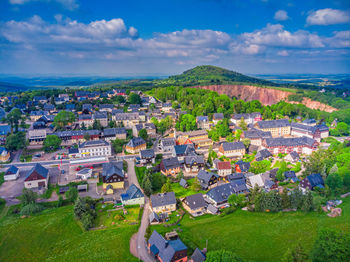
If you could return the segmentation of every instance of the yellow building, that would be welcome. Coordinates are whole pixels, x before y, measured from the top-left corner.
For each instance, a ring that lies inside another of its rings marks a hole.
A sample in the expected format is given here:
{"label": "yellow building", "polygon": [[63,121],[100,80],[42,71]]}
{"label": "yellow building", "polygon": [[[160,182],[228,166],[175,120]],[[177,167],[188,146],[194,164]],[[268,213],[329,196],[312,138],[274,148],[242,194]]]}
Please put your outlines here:
{"label": "yellow building", "polygon": [[257,122],[257,128],[265,132],[271,132],[272,137],[278,137],[289,136],[291,133],[291,125],[287,119],[281,119],[279,120],[275,120],[261,121]]}
{"label": "yellow building", "polygon": [[115,190],[124,188],[124,183],[125,177],[123,169],[123,162],[119,162],[115,163],[108,163],[103,165],[102,175],[103,183],[103,189],[106,194],[113,194]]}

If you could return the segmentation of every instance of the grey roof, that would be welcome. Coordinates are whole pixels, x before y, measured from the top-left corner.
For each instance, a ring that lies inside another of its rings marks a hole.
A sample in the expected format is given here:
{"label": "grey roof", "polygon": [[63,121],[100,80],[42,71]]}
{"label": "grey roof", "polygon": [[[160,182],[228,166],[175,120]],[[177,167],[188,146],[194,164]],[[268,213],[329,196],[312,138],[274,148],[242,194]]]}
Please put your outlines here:
{"label": "grey roof", "polygon": [[200,193],[199,193],[192,195],[188,196],[184,199],[185,203],[189,206],[189,208],[193,210],[195,209],[202,208],[207,206],[207,204],[204,199],[203,195]]}
{"label": "grey roof", "polygon": [[118,134],[125,134],[127,133],[125,128],[123,127],[119,128],[107,128],[103,130],[103,135],[106,136],[114,136]]}
{"label": "grey roof", "polygon": [[228,197],[233,194],[237,192],[238,187],[237,184],[233,184],[233,182],[229,183],[228,183],[221,185],[220,185],[211,189],[207,192],[207,196],[214,200],[217,203],[221,203],[227,201]]}
{"label": "grey roof", "polygon": [[208,184],[210,180],[213,176],[218,177],[218,175],[214,173],[205,171],[206,170],[200,170],[198,173],[197,177],[198,179],[201,183]]}
{"label": "grey roof", "polygon": [[167,205],[176,204],[175,192],[167,192],[165,193],[161,193],[153,195],[151,195],[151,199],[152,207],[159,207]]}
{"label": "grey roof", "polygon": [[34,172],[38,173],[40,175],[44,178],[47,178],[48,176],[48,169],[47,169],[40,164],[38,163],[36,164],[35,165],[35,166],[30,169],[26,176],[25,180]]}
{"label": "grey roof", "polygon": [[241,160],[240,160],[235,163],[235,164],[239,166],[242,173],[243,172],[248,172],[250,167],[250,162],[245,162]]}
{"label": "grey roof", "polygon": [[163,159],[162,162],[163,165],[166,170],[176,168],[180,166],[180,164],[177,157],[170,157],[172,158]]}
{"label": "grey roof", "polygon": [[113,109],[114,107],[114,105],[112,104],[100,104],[99,107],[101,109]]}
{"label": "grey roof", "polygon": [[312,188],[320,185],[324,185],[324,182],[322,176],[319,174],[312,174],[306,177],[310,183],[310,184]]}
{"label": "grey roof", "polygon": [[243,143],[244,142],[225,142],[222,144],[224,151],[228,151],[235,150],[245,149],[245,147]]}
{"label": "grey roof", "polygon": [[123,167],[123,163],[121,160],[120,162],[112,163],[107,163],[103,164],[102,176],[106,179],[108,179],[115,174],[116,174],[121,177],[124,177]]}
{"label": "grey roof", "polygon": [[273,120],[259,121],[258,124],[259,128],[263,129],[270,128],[276,128],[290,126],[290,124],[288,120],[286,119],[281,119],[277,120]]}
{"label": "grey roof", "polygon": [[144,124],[139,124],[135,125],[136,130],[139,131],[142,129],[143,129],[149,130],[156,129],[155,125],[152,123],[142,123]]}
{"label": "grey roof", "polygon": [[292,178],[296,177],[295,171],[285,171],[284,174],[285,178]]}
{"label": "grey roof", "polygon": [[317,125],[313,126],[305,125],[298,123],[293,122],[291,125],[292,130],[298,130],[303,131],[308,133],[313,134],[318,131],[322,132],[326,132],[330,130],[329,129],[328,126],[323,124],[321,125]]}
{"label": "grey roof", "polygon": [[312,118],[313,119],[305,119],[303,122],[303,123],[308,124],[316,124],[316,120]]}
{"label": "grey roof", "polygon": [[167,146],[165,147],[174,146],[176,145],[175,139],[171,138],[165,138],[167,139],[162,139],[161,142],[162,146]]}
{"label": "grey roof", "polygon": [[195,153],[195,149],[193,144],[186,144],[182,145],[175,145],[174,148],[175,152],[177,156],[188,155],[193,154]]}
{"label": "grey roof", "polygon": [[64,137],[79,136],[83,136],[84,134],[95,135],[99,135],[100,133],[100,131],[98,130],[71,130],[69,131],[59,131],[52,134],[55,135],[56,135],[62,138]]}
{"label": "grey roof", "polygon": [[144,195],[140,189],[134,184],[132,184],[126,191],[126,193],[121,195],[122,199],[124,200],[128,200],[140,198],[144,197]]}
{"label": "grey roof", "polygon": [[195,163],[200,164],[204,164],[204,160],[203,156],[194,155],[192,156],[186,156],[184,160],[184,163],[187,165],[193,165]]}
{"label": "grey roof", "polygon": [[92,115],[88,114],[82,114],[81,115],[80,114],[78,118],[80,121],[87,120],[91,120],[92,119]]}
{"label": "grey roof", "polygon": [[179,181],[180,186],[184,187],[184,188],[188,185],[186,180],[183,178],[181,178],[180,183]]}
{"label": "grey roof", "polygon": [[260,161],[267,158],[272,156],[272,155],[267,149],[263,149],[259,151],[258,151],[256,155],[256,157],[255,155],[257,161]]}
{"label": "grey roof", "polygon": [[79,148],[96,147],[101,146],[108,146],[109,144],[109,143],[103,140],[90,140],[88,141],[87,141],[79,145]]}
{"label": "grey roof", "polygon": [[289,147],[294,146],[313,146],[315,142],[317,141],[313,139],[305,136],[301,137],[291,138],[284,138],[280,137],[276,138],[270,138],[266,139],[266,143],[268,147],[272,147],[285,146]]}
{"label": "grey roof", "polygon": [[300,158],[299,154],[295,151],[290,152],[289,155],[293,158],[291,159],[296,160]]}
{"label": "grey roof", "polygon": [[5,175],[9,175],[16,174],[18,170],[18,168],[16,166],[12,165],[7,169],[7,170],[5,174]]}
{"label": "grey roof", "polygon": [[213,115],[213,119],[218,120],[224,119],[224,117],[223,113],[214,113]]}
{"label": "grey roof", "polygon": [[79,153],[79,149],[77,148],[75,148],[71,147],[68,152],[70,153],[68,154],[75,154]]}
{"label": "grey roof", "polygon": [[208,116],[197,116],[196,119],[197,122],[209,122],[209,120]]}
{"label": "grey roof", "polygon": [[138,120],[139,118],[139,114],[137,113],[117,113],[115,114],[115,118],[117,121],[128,120]]}
{"label": "grey roof", "polygon": [[94,119],[107,119],[108,117],[108,116],[107,112],[103,111],[99,112],[101,111],[96,111],[94,114]]}
{"label": "grey roof", "polygon": [[208,211],[213,214],[216,214],[218,211],[218,209],[214,206],[211,204],[209,204],[207,208],[207,212]]}
{"label": "grey roof", "polygon": [[191,257],[192,262],[204,262],[206,258],[206,257],[201,251],[199,248],[196,248]]}
{"label": "grey roof", "polygon": [[158,214],[153,211],[153,213],[152,211],[150,215],[149,216],[149,220],[151,224],[155,219],[158,223],[160,220],[160,219],[158,215]]}
{"label": "grey roof", "polygon": [[140,157],[142,158],[146,158],[146,159],[155,157],[155,154],[153,149],[148,149],[144,150],[141,150],[140,153]]}
{"label": "grey roof", "polygon": [[145,141],[144,139],[140,137],[135,137],[137,138],[132,138],[127,144],[127,146],[132,147],[136,147],[147,143]]}
{"label": "grey roof", "polygon": [[263,131],[258,129],[253,128],[247,131],[244,131],[244,138],[253,139],[257,139],[270,138],[272,137],[271,132],[268,131],[266,132]]}

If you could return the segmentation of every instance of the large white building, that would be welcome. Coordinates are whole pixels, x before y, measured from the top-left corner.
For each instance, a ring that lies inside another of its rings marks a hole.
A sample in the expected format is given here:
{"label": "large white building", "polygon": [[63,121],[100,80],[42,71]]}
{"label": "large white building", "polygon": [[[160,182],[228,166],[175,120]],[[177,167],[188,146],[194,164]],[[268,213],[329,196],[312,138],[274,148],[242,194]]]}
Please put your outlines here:
{"label": "large white building", "polygon": [[111,145],[107,141],[101,140],[95,140],[91,141],[87,141],[79,145],[79,149],[78,147],[80,157],[87,157],[106,156],[111,156]]}

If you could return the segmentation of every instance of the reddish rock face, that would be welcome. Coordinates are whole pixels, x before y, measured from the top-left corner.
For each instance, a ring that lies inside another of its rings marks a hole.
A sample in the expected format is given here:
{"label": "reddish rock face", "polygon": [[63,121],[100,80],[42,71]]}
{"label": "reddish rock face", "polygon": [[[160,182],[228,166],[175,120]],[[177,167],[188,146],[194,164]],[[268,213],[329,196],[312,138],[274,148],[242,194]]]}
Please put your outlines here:
{"label": "reddish rock face", "polygon": [[[199,88],[214,91],[220,94],[225,94],[230,97],[234,96],[240,99],[247,101],[258,100],[264,105],[270,105],[275,104],[282,100],[287,101],[289,95],[293,94],[292,92],[284,91],[270,88],[266,88],[249,85],[211,85],[207,86],[194,86],[190,88]],[[338,110],[328,105],[323,104],[317,101],[313,101],[308,98],[304,98],[302,104],[303,104],[312,109],[318,109],[323,111],[330,112],[336,111]],[[288,102],[291,103],[299,103],[297,102]]]}

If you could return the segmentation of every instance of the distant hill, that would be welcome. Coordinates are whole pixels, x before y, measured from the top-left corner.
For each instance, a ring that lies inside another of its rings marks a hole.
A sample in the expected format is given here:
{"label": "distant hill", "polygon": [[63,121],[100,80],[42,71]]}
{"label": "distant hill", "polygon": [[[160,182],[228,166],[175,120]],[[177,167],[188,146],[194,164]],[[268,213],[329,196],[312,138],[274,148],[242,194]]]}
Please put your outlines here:
{"label": "distant hill", "polygon": [[25,85],[9,83],[7,82],[0,82],[0,92],[10,92],[25,91],[29,89],[31,88],[26,86]]}
{"label": "distant hill", "polygon": [[248,84],[270,86],[278,86],[280,85],[269,81],[257,78],[244,75],[237,72],[232,71],[222,68],[214,66],[208,65],[202,65],[186,71],[179,75],[171,76],[167,79],[157,80],[154,81],[156,85],[175,85],[188,86],[217,85],[240,84]]}

